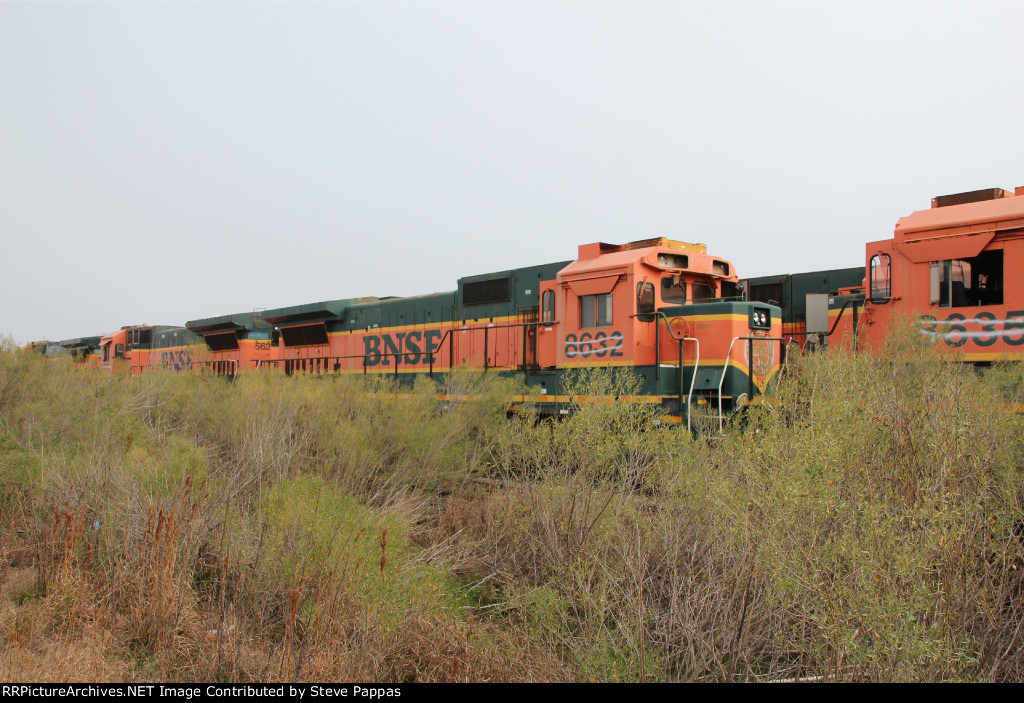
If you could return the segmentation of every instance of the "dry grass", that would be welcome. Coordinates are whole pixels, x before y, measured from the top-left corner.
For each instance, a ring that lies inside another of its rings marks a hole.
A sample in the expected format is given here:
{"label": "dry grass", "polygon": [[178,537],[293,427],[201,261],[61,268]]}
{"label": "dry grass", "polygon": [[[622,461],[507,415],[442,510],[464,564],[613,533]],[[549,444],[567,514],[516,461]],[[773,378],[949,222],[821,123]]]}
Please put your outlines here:
{"label": "dry grass", "polygon": [[[6,351],[0,355],[0,676],[7,680],[346,681],[756,681],[811,677],[833,680],[1021,680],[1023,669],[1021,418],[1006,409],[1023,395],[1016,367],[975,370],[932,360],[926,350],[905,341],[883,362],[835,353],[801,359],[799,376],[785,380],[779,410],[752,412],[723,439],[653,429],[647,409],[606,404],[582,406],[572,419],[556,424],[506,417],[501,399],[515,389],[471,373],[450,380],[446,392],[467,397],[461,404],[438,406],[435,388],[422,380],[401,403],[388,400],[388,384],[354,379],[249,375],[229,384],[218,378],[159,374],[138,378],[84,372]],[[578,380],[588,396],[623,387],[601,377]]]}

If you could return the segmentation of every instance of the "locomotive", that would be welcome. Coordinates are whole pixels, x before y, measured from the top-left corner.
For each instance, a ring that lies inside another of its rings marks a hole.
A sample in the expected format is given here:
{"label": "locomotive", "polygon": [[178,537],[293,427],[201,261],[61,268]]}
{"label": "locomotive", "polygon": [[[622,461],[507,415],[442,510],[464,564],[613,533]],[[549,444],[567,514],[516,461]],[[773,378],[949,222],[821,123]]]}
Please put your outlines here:
{"label": "locomotive", "polygon": [[31,344],[47,356],[70,355],[76,363],[139,373],[155,368],[209,372],[230,377],[243,371],[274,370],[284,373],[387,374],[406,384],[422,373],[442,381],[452,370],[467,367],[520,376],[536,393],[530,400],[543,415],[565,414],[574,399],[566,384],[578,369],[629,368],[641,383],[638,394],[616,400],[659,404],[667,421],[688,423],[693,409],[702,406],[720,418],[734,409],[769,398],[789,348],[842,344],[876,353],[895,325],[910,319],[925,340],[975,363],[1024,358],[1024,290],[1007,284],[1007,272],[1024,267],[1024,186],[1012,191],[995,188],[935,197],[930,207],[899,219],[892,238],[867,243],[864,266],[739,280],[730,262],[707,253],[707,246],[659,238],[622,244],[593,243],[579,246],[577,259],[461,278],[453,291],[422,296],[352,298],[193,320],[180,327],[135,325],[101,336]]}
{"label": "locomotive", "polygon": [[659,238],[616,245],[598,242],[579,246],[577,259],[460,278],[454,291],[413,297],[369,297],[335,300],[193,320],[181,327],[134,325],[100,337],[65,340],[59,344],[81,363],[138,374],[156,368],[210,372],[231,377],[238,373],[270,370],[290,374],[387,374],[406,384],[422,374],[440,380],[455,369],[470,368],[522,377],[535,394],[528,400],[542,415],[565,415],[575,398],[566,385],[580,369],[629,368],[639,383],[639,392],[616,400],[661,405],[665,421],[690,424],[692,408],[703,406],[709,414],[721,417],[770,393],[779,374],[782,355],[781,309],[774,304],[747,301],[731,262],[707,253],[707,246]]}
{"label": "locomotive", "polygon": [[1007,274],[1024,269],[1024,186],[1012,191],[994,188],[934,197],[929,209],[914,212],[898,221],[892,238],[867,243],[864,268],[750,279],[746,283],[752,300],[776,301],[783,314],[783,335],[802,344],[808,337],[827,344],[846,344],[855,349],[877,352],[895,326],[909,320],[926,340],[942,350],[955,351],[959,359],[980,364],[1024,358],[1024,289]]}

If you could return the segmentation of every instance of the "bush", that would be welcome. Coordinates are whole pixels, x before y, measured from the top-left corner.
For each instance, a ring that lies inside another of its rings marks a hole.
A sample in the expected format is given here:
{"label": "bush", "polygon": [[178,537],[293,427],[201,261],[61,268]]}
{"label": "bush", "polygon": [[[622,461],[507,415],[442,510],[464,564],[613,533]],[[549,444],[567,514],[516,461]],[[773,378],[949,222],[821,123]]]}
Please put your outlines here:
{"label": "bush", "polygon": [[[878,359],[837,349],[805,357],[780,384],[776,406],[752,408],[723,437],[658,427],[659,408],[620,401],[636,394],[636,379],[621,371],[581,373],[569,384],[573,414],[557,422],[509,409],[509,399],[526,395],[525,389],[496,375],[468,372],[397,388],[390,378],[242,375],[233,381],[192,374],[111,375],[4,349],[0,354],[0,513],[7,528],[0,535],[0,622],[10,646],[0,652],[0,670],[10,679],[361,680],[475,681],[589,680],[704,681],[813,679],[891,681],[1019,681],[1022,674],[1022,427],[1020,367],[1001,364],[982,370],[938,359],[909,331]],[[89,664],[78,670],[53,667],[54,651]]]}

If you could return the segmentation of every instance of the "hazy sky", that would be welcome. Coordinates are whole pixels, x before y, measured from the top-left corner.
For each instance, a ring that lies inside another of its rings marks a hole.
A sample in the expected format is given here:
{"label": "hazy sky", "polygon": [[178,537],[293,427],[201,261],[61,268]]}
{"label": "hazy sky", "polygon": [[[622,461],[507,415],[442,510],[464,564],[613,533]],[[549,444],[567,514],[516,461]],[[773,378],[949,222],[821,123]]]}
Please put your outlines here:
{"label": "hazy sky", "polygon": [[710,251],[733,261],[740,277],[863,265],[865,242],[891,236],[897,217],[929,206],[931,196],[987,187],[1024,186],[1024,3],[773,3],[621,2],[29,3],[0,1],[0,330],[23,342],[99,334],[127,324],[179,324],[202,317],[361,295],[410,295],[453,289],[461,276],[574,258],[581,242],[624,242],[656,236],[705,242]]}

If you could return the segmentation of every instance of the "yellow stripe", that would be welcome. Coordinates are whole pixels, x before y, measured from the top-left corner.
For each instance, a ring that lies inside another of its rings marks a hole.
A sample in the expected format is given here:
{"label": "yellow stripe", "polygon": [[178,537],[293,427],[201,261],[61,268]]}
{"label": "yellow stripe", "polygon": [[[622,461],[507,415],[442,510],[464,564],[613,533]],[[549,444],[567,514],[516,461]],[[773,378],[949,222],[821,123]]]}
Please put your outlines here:
{"label": "yellow stripe", "polygon": [[165,352],[192,349],[207,349],[206,345],[197,344],[192,345],[171,347],[163,347],[156,349],[132,349],[130,353],[143,352],[154,354]]}
{"label": "yellow stripe", "polygon": [[558,369],[569,368],[596,368],[611,367],[634,366],[634,362],[628,360],[616,361],[608,361],[601,360],[594,362],[569,362],[558,365]]}
{"label": "yellow stripe", "polygon": [[[328,368],[293,368],[290,375],[313,374],[364,375],[363,366],[333,370],[333,361],[331,361]],[[373,375],[392,376],[396,375],[394,367],[385,367],[375,366],[366,368],[365,375]],[[404,368],[400,367],[397,375],[405,374],[429,374],[431,371],[429,367]],[[489,366],[486,371],[521,371],[521,366],[507,366],[499,367]],[[265,367],[275,366],[284,370],[284,360],[262,360]],[[483,366],[456,366],[455,370],[483,371]],[[447,367],[435,366],[432,373],[446,373],[451,370]],[[306,360],[316,360],[315,356]]]}
{"label": "yellow stripe", "polygon": [[[457,332],[464,328],[468,331],[483,330],[484,328],[513,323],[521,324],[516,316],[506,316],[504,317],[495,317],[493,321],[469,321],[463,322],[458,320],[454,321],[424,322],[405,325],[386,327],[372,327],[368,330],[364,328],[346,331],[333,331],[328,333],[329,337],[353,335],[370,335],[400,331],[435,329],[446,331],[454,328]],[[309,345],[313,346],[324,346],[322,345]]]}
{"label": "yellow stripe", "polygon": [[[604,400],[607,404],[620,403],[629,403],[660,404],[663,398],[677,398],[673,395],[659,396],[620,396],[616,399],[607,396],[589,397],[591,396],[548,395],[534,396],[514,395],[508,397],[506,402],[515,403],[569,403],[573,402],[586,403],[595,403]],[[411,393],[373,393],[368,396],[401,399],[405,400],[415,398],[417,394]],[[469,395],[451,396],[444,394],[437,394],[437,400],[452,401],[470,400],[482,398],[482,396]]]}
{"label": "yellow stripe", "polygon": [[533,402],[554,403],[585,402],[589,403],[604,400],[611,404],[615,402],[634,403],[661,403],[663,398],[674,398],[678,396],[671,394],[664,395],[651,395],[617,396],[617,400],[609,396],[563,395],[517,396],[517,402]]}
{"label": "yellow stripe", "polygon": [[964,358],[971,361],[990,361],[1019,360],[1024,359],[1024,351],[1019,352],[994,352],[986,353],[982,352],[972,353],[963,353]]}

